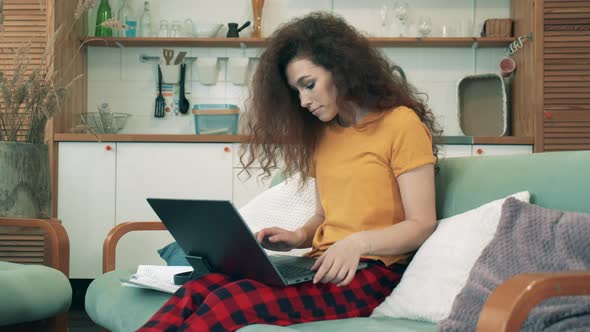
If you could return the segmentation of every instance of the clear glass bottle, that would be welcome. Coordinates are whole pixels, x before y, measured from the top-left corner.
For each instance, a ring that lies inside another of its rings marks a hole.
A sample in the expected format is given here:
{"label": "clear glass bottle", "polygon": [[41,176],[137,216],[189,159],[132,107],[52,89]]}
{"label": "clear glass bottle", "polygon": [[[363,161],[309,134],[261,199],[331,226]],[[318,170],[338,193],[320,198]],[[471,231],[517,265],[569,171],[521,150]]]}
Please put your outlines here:
{"label": "clear glass bottle", "polygon": [[104,27],[100,24],[112,18],[111,8],[109,4],[108,0],[101,0],[97,12],[96,25],[95,32],[95,36],[100,37],[112,37],[113,33],[112,28]]}
{"label": "clear glass bottle", "polygon": [[119,22],[123,23],[128,27],[124,32],[124,37],[137,37],[137,19],[134,13],[132,8],[129,4],[129,0],[124,0],[118,13],[118,18]]}
{"label": "clear glass bottle", "polygon": [[143,12],[140,18],[139,25],[139,35],[142,37],[152,37],[152,29],[151,16],[150,5],[149,1],[144,1],[144,5]]}

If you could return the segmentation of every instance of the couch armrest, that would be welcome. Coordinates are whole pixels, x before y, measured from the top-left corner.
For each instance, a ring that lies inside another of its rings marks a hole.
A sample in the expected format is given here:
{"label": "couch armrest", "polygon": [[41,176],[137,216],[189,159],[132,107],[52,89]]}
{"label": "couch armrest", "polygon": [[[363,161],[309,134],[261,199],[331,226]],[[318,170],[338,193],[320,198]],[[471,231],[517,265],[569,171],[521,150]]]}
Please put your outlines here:
{"label": "couch armrest", "polygon": [[126,222],[116,225],[107,235],[103,244],[103,273],[109,272],[115,270],[116,254],[116,247],[120,239],[126,234],[132,231],[157,231],[168,230],[161,221],[152,221],[150,222]]}
{"label": "couch armrest", "polygon": [[48,249],[46,265],[61,271],[65,276],[69,277],[69,259],[70,257],[69,238],[65,229],[61,224],[60,220],[56,219],[37,219],[15,218],[0,218],[0,226],[7,227],[34,228],[38,228],[46,234],[47,238],[47,245]]}
{"label": "couch armrest", "polygon": [[590,271],[572,272],[546,273],[534,273],[517,275],[503,283],[494,290],[486,302],[480,315],[477,327],[477,332],[519,331],[533,308],[538,304],[552,297],[583,295],[590,295]]}

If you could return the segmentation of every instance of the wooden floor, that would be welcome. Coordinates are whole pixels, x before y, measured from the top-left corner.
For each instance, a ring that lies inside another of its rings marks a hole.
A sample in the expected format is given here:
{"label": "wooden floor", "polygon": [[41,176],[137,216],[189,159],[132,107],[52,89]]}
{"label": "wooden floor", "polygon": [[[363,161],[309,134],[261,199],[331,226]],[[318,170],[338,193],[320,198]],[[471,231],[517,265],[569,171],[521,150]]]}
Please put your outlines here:
{"label": "wooden floor", "polygon": [[83,309],[79,308],[72,308],[68,314],[68,332],[101,332],[104,330],[97,325],[91,320]]}

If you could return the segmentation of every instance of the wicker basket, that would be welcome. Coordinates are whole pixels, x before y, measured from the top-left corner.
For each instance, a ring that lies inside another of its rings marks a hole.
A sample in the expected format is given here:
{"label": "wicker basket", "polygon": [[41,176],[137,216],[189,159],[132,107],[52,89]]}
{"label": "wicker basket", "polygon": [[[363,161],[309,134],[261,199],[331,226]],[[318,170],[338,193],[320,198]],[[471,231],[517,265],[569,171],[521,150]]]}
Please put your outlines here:
{"label": "wicker basket", "polygon": [[482,37],[513,37],[513,21],[509,18],[505,19],[489,19],[485,20],[482,33]]}

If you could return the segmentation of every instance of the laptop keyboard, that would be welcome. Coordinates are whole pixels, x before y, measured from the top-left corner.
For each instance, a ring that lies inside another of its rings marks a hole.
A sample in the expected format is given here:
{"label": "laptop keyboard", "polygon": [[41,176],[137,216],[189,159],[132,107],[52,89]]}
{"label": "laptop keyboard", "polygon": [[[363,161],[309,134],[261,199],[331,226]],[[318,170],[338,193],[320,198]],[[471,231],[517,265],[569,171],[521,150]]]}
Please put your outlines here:
{"label": "laptop keyboard", "polygon": [[304,268],[291,265],[287,265],[275,264],[275,266],[281,275],[285,278],[294,278],[303,276],[308,275],[313,273],[314,272],[308,269],[309,268]]}

